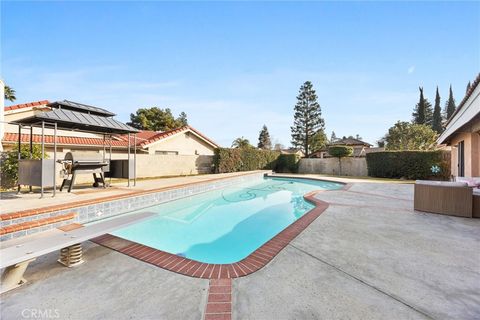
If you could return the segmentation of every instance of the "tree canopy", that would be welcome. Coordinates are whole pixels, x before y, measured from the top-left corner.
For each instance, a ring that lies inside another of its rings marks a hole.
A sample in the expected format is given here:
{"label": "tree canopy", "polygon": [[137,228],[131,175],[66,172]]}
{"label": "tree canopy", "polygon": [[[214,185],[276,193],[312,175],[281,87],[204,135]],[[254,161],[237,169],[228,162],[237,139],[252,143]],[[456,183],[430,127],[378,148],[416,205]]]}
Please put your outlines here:
{"label": "tree canopy", "polygon": [[429,101],[424,97],[423,88],[419,87],[420,94],[419,101],[415,107],[413,112],[412,114],[413,118],[412,122],[416,124],[422,124],[431,125],[433,120],[433,112],[432,107]]}
{"label": "tree canopy", "polygon": [[435,131],[440,134],[443,130],[443,122],[440,104],[440,97],[438,87],[437,85],[436,93],[435,104],[433,113],[432,128]]}
{"label": "tree canopy", "polygon": [[312,136],[311,141],[310,150],[313,152],[315,152],[321,149],[325,148],[328,143],[328,139],[324,131],[323,130],[319,130]]}
{"label": "tree canopy", "polygon": [[452,86],[450,85],[449,93],[449,97],[446,103],[445,108],[445,112],[444,110],[445,115],[445,119],[448,120],[452,116],[456,109],[455,101],[453,95]]}
{"label": "tree canopy", "polygon": [[7,85],[4,85],[4,99],[8,100],[12,102],[14,102],[16,99],[16,91],[12,88]]}
{"label": "tree canopy", "polygon": [[267,127],[265,124],[262,128],[261,132],[260,130],[258,141],[259,140],[258,144],[258,148],[266,150],[270,150],[272,147],[272,145],[269,132]]}
{"label": "tree canopy", "polygon": [[156,107],[150,108],[141,108],[137,110],[135,114],[131,113],[130,118],[131,122],[126,123],[133,127],[141,130],[164,131],[170,130],[184,126],[188,124],[187,120],[187,116],[183,111],[176,119],[169,108],[163,109]]}
{"label": "tree canopy", "polygon": [[436,146],[436,140],[439,135],[428,126],[423,124],[414,124],[409,122],[399,121],[390,128],[385,138],[387,150],[434,150]]}
{"label": "tree canopy", "polygon": [[253,147],[250,143],[248,139],[247,139],[242,136],[236,139],[232,142],[232,148],[253,148]]}
{"label": "tree canopy", "polygon": [[293,146],[302,150],[307,158],[308,157],[311,149],[313,136],[319,132],[317,131],[324,131],[325,124],[321,114],[321,109],[320,105],[317,101],[317,96],[312,84],[310,81],[306,81],[300,88],[297,98],[297,102],[294,108],[294,123],[291,128],[292,140],[291,142]]}
{"label": "tree canopy", "polygon": [[336,141],[337,139],[337,137],[334,131],[332,131],[330,139],[330,143],[332,143]]}

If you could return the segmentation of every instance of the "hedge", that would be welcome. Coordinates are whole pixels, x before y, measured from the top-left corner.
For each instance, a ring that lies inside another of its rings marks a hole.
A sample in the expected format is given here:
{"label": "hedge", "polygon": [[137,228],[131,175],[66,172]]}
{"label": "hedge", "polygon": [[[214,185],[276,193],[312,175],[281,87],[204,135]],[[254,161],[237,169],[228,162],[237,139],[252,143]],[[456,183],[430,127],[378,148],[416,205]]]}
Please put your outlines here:
{"label": "hedge", "polygon": [[296,172],[299,158],[295,155],[283,155],[278,151],[256,149],[254,148],[218,148],[215,152],[214,160],[215,172],[218,173],[222,173],[257,170],[273,170],[279,172]]}
{"label": "hedge", "polygon": [[[448,180],[450,177],[450,152],[438,150],[434,151],[390,151],[369,153],[366,155],[368,175],[373,177],[394,178],[401,178],[413,180],[418,179],[441,179]],[[440,167],[440,173],[432,173],[432,166]]]}

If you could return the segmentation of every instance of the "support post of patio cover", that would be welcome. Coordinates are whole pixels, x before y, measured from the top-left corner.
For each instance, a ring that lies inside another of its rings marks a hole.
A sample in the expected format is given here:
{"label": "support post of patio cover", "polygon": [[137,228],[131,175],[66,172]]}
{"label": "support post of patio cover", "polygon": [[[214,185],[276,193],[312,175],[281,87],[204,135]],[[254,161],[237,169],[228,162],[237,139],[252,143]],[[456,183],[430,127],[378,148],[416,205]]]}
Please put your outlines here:
{"label": "support post of patio cover", "polygon": [[[20,164],[21,154],[21,133],[22,125],[18,125],[18,153],[17,157],[18,161],[18,171],[20,167],[19,162]],[[21,192],[20,191],[21,187],[19,183],[17,186],[17,194]]]}
{"label": "support post of patio cover", "polygon": [[112,159],[112,136],[110,133],[109,138],[109,171],[110,169],[109,178],[109,188],[111,185],[112,173],[111,169]]}
{"label": "support post of patio cover", "polygon": [[134,133],[134,186],[136,186],[136,148],[137,142],[136,137],[136,133]]}
{"label": "support post of patio cover", "polygon": [[128,169],[127,171],[128,185],[126,186],[130,187],[130,139],[131,135],[129,131],[128,136],[128,152],[127,150],[128,156],[128,160],[127,165]]}
{"label": "support post of patio cover", "polygon": [[57,153],[57,123],[54,123],[54,152],[53,171],[53,196],[51,197],[55,197],[56,193],[56,171]]}
{"label": "support post of patio cover", "polygon": [[[41,169],[43,173],[44,161],[45,142],[45,140],[44,142],[45,136],[45,123],[46,122],[42,121],[41,132],[42,137],[41,150]],[[41,174],[41,197],[39,198],[43,198],[44,194],[44,187],[43,178],[43,174]]]}
{"label": "support post of patio cover", "polygon": [[[33,128],[34,127],[30,126],[30,159],[33,159]],[[30,193],[34,191],[33,190],[32,185],[29,186],[29,191]]]}

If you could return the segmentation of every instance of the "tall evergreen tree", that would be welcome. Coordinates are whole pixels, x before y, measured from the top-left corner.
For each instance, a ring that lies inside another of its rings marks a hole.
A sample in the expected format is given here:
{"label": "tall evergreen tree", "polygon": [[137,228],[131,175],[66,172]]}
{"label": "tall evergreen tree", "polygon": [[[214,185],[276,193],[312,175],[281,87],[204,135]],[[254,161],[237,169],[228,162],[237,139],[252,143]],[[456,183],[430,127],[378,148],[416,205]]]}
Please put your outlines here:
{"label": "tall evergreen tree", "polygon": [[334,131],[333,130],[330,138],[330,143],[332,143],[336,141],[337,139],[336,135]]}
{"label": "tall evergreen tree", "polygon": [[272,147],[272,145],[268,129],[266,125],[263,125],[263,127],[259,134],[259,137],[258,148],[266,150],[270,150]]}
{"label": "tall evergreen tree", "polygon": [[440,97],[438,87],[437,85],[436,93],[435,104],[434,108],[432,125],[432,129],[438,133],[441,133],[443,130],[443,124],[440,103]]}
{"label": "tall evergreen tree", "polygon": [[466,88],[466,93],[467,95],[470,90],[471,88],[471,82],[469,81]]}
{"label": "tall evergreen tree", "polygon": [[452,116],[456,109],[455,101],[453,97],[453,95],[452,86],[450,85],[449,93],[449,97],[446,103],[445,108],[445,112],[444,110],[445,116],[445,120],[448,120]]}
{"label": "tall evergreen tree", "polygon": [[293,146],[301,149],[304,153],[305,157],[309,157],[313,136],[320,131],[324,131],[325,123],[324,125],[324,120],[321,115],[321,108],[317,100],[317,96],[310,81],[306,81],[300,88],[297,98],[297,102],[294,108],[294,124],[291,128],[292,136],[292,144]]}
{"label": "tall evergreen tree", "polygon": [[425,124],[431,126],[432,124],[433,116],[433,112],[432,107],[430,103],[426,98],[424,98],[423,88],[419,87],[420,92],[420,96],[419,101],[416,106],[415,105],[414,111],[412,114],[413,118],[412,122],[416,124]]}

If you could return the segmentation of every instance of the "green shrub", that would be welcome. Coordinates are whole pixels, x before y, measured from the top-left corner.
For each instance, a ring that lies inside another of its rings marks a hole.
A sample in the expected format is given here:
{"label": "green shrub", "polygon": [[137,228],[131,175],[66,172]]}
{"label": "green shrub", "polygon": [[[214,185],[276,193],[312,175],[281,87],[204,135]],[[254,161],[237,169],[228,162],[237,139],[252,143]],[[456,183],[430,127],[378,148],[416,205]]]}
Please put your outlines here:
{"label": "green shrub", "polygon": [[[1,184],[3,188],[8,188],[16,185],[18,178],[18,144],[10,151],[6,152],[3,154],[0,166],[1,168]],[[30,159],[30,148],[29,144],[22,144],[20,152],[21,159]],[[41,146],[37,144],[33,144],[32,159],[41,159],[42,157]],[[48,158],[48,154],[44,154],[44,158]]]}
{"label": "green shrub", "polygon": [[[370,153],[366,155],[368,175],[373,177],[394,178],[402,178],[414,180],[417,179],[442,179],[447,180],[450,176],[450,152],[438,150],[434,151],[390,151]],[[439,166],[441,170],[438,174],[432,173],[432,166]]]}
{"label": "green shrub", "polygon": [[336,157],[338,158],[350,156],[353,154],[353,149],[352,147],[337,145],[339,146],[331,146],[328,148],[328,152],[332,157]]}
{"label": "green shrub", "polygon": [[232,149],[228,148],[218,148],[215,152],[214,160],[215,172],[219,173],[223,173],[255,170],[264,169],[274,169],[276,165],[277,159],[280,155],[281,152],[269,150],[263,150],[252,148],[236,148]]}
{"label": "green shrub", "polygon": [[275,171],[277,172],[288,173],[293,173],[297,172],[298,168],[298,164],[300,159],[300,156],[296,154],[280,154],[278,158],[277,157],[277,162],[275,167]]}

